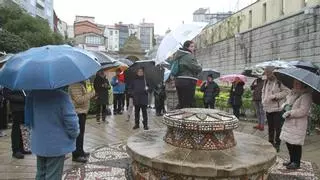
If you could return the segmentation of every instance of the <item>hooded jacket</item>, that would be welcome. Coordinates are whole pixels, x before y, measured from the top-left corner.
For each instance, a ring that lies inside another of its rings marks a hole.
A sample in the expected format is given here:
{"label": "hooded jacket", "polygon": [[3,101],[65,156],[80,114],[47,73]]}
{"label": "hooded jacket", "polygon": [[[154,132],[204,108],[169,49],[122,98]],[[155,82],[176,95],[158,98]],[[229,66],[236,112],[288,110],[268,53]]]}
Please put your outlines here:
{"label": "hooded jacket", "polygon": [[177,76],[177,78],[182,78],[193,79],[197,80],[198,75],[202,70],[202,68],[200,64],[198,63],[193,54],[192,54],[188,51],[186,51],[181,49],[179,50],[178,50],[175,56],[175,61],[179,61],[179,70]]}

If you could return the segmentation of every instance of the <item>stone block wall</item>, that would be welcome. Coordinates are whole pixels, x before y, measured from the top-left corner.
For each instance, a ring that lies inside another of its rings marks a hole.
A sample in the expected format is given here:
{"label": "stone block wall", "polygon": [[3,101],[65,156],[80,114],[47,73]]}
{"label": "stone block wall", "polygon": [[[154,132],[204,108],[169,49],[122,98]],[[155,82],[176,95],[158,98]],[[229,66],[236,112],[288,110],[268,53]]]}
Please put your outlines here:
{"label": "stone block wall", "polygon": [[315,14],[319,14],[319,15],[306,14],[302,11],[289,17],[284,18],[257,28],[241,33],[234,37],[197,49],[196,56],[199,62],[205,67],[217,69],[223,74],[238,73],[242,72],[247,67],[249,67],[263,61],[279,59],[288,61],[295,60],[302,60],[311,61],[320,64],[320,8],[318,6],[315,10]]}

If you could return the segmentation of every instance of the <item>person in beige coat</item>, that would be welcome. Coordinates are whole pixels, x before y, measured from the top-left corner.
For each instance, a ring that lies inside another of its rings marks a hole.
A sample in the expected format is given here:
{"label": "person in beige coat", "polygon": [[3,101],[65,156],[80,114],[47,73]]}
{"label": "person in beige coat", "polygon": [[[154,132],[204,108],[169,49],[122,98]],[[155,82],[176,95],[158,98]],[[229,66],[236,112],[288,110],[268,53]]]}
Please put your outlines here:
{"label": "person in beige coat", "polygon": [[268,129],[269,141],[276,149],[278,153],[280,151],[280,147],[281,141],[279,137],[280,136],[282,124],[284,120],[283,120],[281,112],[282,112],[282,108],[281,105],[285,102],[289,89],[284,86],[281,82],[277,80],[273,72],[275,68],[273,67],[267,67],[265,70],[265,74],[267,78],[264,83],[262,91],[262,101],[263,107],[266,112],[266,115],[268,123]]}
{"label": "person in beige coat", "polygon": [[76,140],[76,149],[72,154],[72,160],[76,162],[80,162],[83,163],[87,162],[87,159],[90,154],[84,151],[83,146],[84,140],[85,126],[87,113],[88,113],[90,105],[90,99],[96,96],[94,92],[87,92],[86,86],[85,82],[79,82],[81,83],[76,83],[69,86],[68,90],[77,113],[79,120],[80,129],[80,133]]}
{"label": "person in beige coat", "polygon": [[300,168],[300,163],[302,152],[302,146],[304,143],[305,138],[308,124],[308,116],[312,103],[312,96],[311,92],[307,87],[307,86],[300,82],[294,79],[293,85],[293,89],[287,97],[287,101],[283,105],[285,112],[282,117],[286,119],[285,120],[280,137],[281,140],[286,142],[287,147],[289,152],[290,161],[284,163],[283,165],[290,169],[296,169]]}

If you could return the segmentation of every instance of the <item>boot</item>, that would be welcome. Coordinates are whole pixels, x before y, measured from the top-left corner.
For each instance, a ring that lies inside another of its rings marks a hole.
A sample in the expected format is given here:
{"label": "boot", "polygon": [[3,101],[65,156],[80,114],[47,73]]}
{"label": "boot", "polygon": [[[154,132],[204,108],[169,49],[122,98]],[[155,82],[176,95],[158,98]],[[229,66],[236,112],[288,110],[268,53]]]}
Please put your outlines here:
{"label": "boot", "polygon": [[264,131],[264,125],[260,125],[260,126],[259,130],[262,131]]}
{"label": "boot", "polygon": [[260,129],[260,124],[257,125],[252,128],[256,129]]}
{"label": "boot", "polygon": [[287,166],[286,167],[290,165],[292,162],[288,161],[286,162],[285,163],[284,161],[283,166]]}
{"label": "boot", "polygon": [[290,162],[290,166],[289,164],[286,168],[290,170],[293,170],[300,169],[300,165],[296,164],[298,163],[293,162],[291,164]]}
{"label": "boot", "polygon": [[133,128],[133,130],[139,129],[139,125],[135,125]]}

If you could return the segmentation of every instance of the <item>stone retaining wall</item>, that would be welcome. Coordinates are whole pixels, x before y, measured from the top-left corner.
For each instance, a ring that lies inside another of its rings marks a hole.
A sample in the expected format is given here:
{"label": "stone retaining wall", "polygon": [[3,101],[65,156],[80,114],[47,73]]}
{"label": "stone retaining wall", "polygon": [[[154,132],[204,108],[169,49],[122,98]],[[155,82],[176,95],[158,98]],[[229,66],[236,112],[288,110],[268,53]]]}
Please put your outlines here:
{"label": "stone retaining wall", "polygon": [[[222,74],[237,73],[242,72],[245,67],[249,67],[257,63],[272,59],[291,60],[303,60],[312,61],[320,64],[320,19],[319,15],[305,14],[303,11],[298,13],[249,31],[241,33],[235,37],[215,43],[215,44],[206,46],[205,48],[199,48],[196,53],[197,58],[204,67],[212,68],[220,70]],[[320,14],[320,10],[318,6],[315,9],[315,14]]]}

